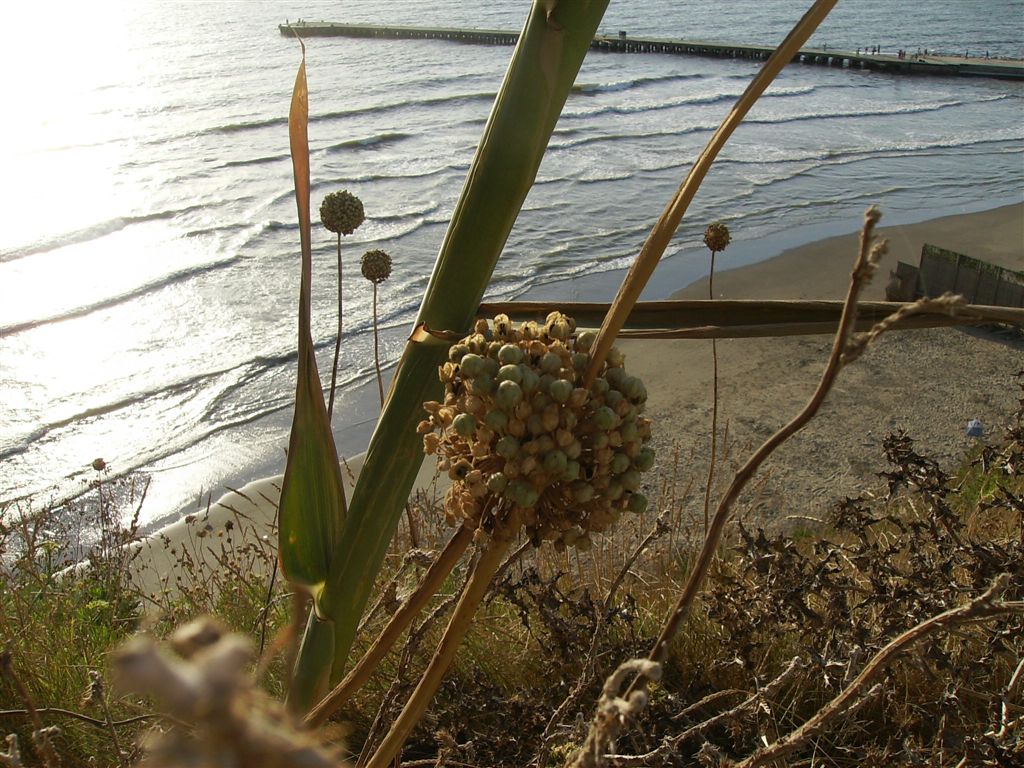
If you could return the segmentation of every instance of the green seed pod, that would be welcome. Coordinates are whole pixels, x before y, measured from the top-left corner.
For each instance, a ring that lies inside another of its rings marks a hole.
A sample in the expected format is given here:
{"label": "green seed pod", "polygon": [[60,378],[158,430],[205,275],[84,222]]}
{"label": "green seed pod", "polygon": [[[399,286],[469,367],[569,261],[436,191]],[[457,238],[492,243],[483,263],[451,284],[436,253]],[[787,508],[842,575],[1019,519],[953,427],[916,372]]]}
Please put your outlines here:
{"label": "green seed pod", "polygon": [[562,362],[560,356],[551,352],[547,352],[541,357],[539,365],[542,372],[553,375],[557,375],[562,367]]}
{"label": "green seed pod", "polygon": [[586,503],[592,500],[595,494],[595,489],[591,484],[581,481],[577,481],[572,484],[572,494],[577,503]]}
{"label": "green seed pod", "polygon": [[643,472],[647,471],[653,467],[655,458],[654,451],[650,448],[643,448],[636,457],[633,462],[635,467],[640,471]]}
{"label": "green seed pod", "polygon": [[506,381],[514,382],[518,385],[522,380],[522,370],[520,366],[516,364],[508,364],[500,367],[496,378],[499,382]]}
{"label": "green seed pod", "polygon": [[581,472],[581,466],[579,462],[574,460],[570,460],[566,462],[566,467],[562,475],[562,479],[566,481],[573,481],[579,479]]}
{"label": "green seed pod", "polygon": [[563,449],[570,460],[574,460],[579,458],[582,452],[582,447],[580,441],[575,439]]}
{"label": "green seed pod", "polygon": [[498,351],[497,358],[502,365],[515,364],[521,363],[524,357],[522,349],[517,344],[503,344]]}
{"label": "green seed pod", "polygon": [[625,401],[624,395],[620,392],[612,388],[605,396],[605,405],[614,410],[620,403]]}
{"label": "green seed pod", "polygon": [[616,452],[613,456],[610,466],[613,474],[620,475],[630,468],[631,462],[628,456],[620,452]]}
{"label": "green seed pod", "polygon": [[503,410],[492,409],[485,415],[484,420],[488,427],[497,432],[503,431],[507,427],[508,421],[508,416]]}
{"label": "green seed pod", "polygon": [[542,415],[534,413],[529,416],[526,426],[531,435],[539,435],[546,431],[544,425]]}
{"label": "green seed pod", "polygon": [[563,403],[567,402],[573,391],[573,386],[572,382],[562,379],[557,379],[551,383],[549,390],[552,399],[559,403]]}
{"label": "green seed pod", "polygon": [[625,421],[620,426],[619,430],[621,438],[624,443],[630,442],[636,440],[638,436],[638,429],[635,420]]}
{"label": "green seed pod", "polygon": [[511,459],[516,457],[520,451],[520,444],[517,438],[507,435],[498,440],[495,446],[495,453],[506,459]]}
{"label": "green seed pod", "polygon": [[625,380],[627,376],[624,369],[620,368],[611,368],[605,372],[605,378],[613,391],[621,391]]}
{"label": "green seed pod", "polygon": [[539,499],[539,495],[536,489],[529,483],[518,479],[508,486],[509,493],[506,494],[517,506],[525,508],[530,508],[536,505]]}
{"label": "green seed pod", "polygon": [[505,410],[509,410],[522,400],[522,391],[519,385],[513,381],[507,380],[501,382],[498,386],[496,397],[496,403]]}
{"label": "green seed pod", "polygon": [[591,441],[592,447],[596,450],[603,449],[609,445],[609,440],[607,432],[598,432],[593,437]]}
{"label": "green seed pod", "polygon": [[592,540],[588,534],[584,533],[577,540],[574,545],[579,552],[588,552],[592,547]]}
{"label": "green seed pod", "polygon": [[604,496],[611,501],[615,501],[622,497],[624,489],[621,483],[616,480],[612,480],[604,492]]}
{"label": "green seed pod", "polygon": [[543,466],[544,471],[554,476],[560,476],[565,472],[568,462],[566,454],[560,450],[552,450],[544,456],[542,467]]}
{"label": "green seed pod", "polygon": [[506,476],[502,472],[497,472],[490,476],[487,481],[487,488],[494,493],[500,493],[505,490],[508,483]]}
{"label": "green seed pod", "polygon": [[469,390],[473,393],[481,396],[491,394],[495,389],[495,384],[493,379],[490,375],[484,374],[480,374],[469,382]]}
{"label": "green seed pod", "polygon": [[602,397],[610,390],[610,384],[606,378],[598,377],[592,382],[590,389],[591,393],[596,397]]}
{"label": "green seed pod", "polygon": [[460,363],[462,359],[465,355],[471,353],[468,344],[460,343],[452,346],[449,351],[449,359],[451,362]]}
{"label": "green seed pod", "polygon": [[589,364],[590,360],[590,355],[586,353],[578,352],[572,354],[571,359],[571,363],[574,370],[581,372],[585,370]]}
{"label": "green seed pod", "polygon": [[619,479],[626,491],[636,491],[639,489],[641,482],[641,475],[639,471],[635,469],[630,469],[621,474]]}
{"label": "green seed pod", "polygon": [[608,365],[612,367],[620,367],[624,364],[625,356],[619,348],[612,346],[609,351],[606,360]]}
{"label": "green seed pod", "polygon": [[597,337],[597,332],[590,330],[580,332],[576,339],[576,349],[580,351],[586,352],[590,350]]}
{"label": "green seed pod", "polygon": [[648,507],[648,498],[642,494],[634,493],[629,496],[627,507],[629,511],[637,514],[641,514],[645,513]]}
{"label": "green seed pod", "polygon": [[532,370],[522,365],[518,366],[522,369],[522,376],[521,385],[525,394],[529,395],[536,391],[539,385],[540,379],[539,375]]}
{"label": "green seed pod", "polygon": [[450,352],[450,357],[455,361],[460,363],[460,370],[462,377],[471,379],[481,375],[484,371],[484,359],[479,355],[468,352],[468,345],[457,345],[451,349],[454,351],[459,348],[465,348],[466,352],[462,354],[458,361]]}
{"label": "green seed pod", "polygon": [[461,413],[454,418],[453,423],[453,427],[458,434],[464,437],[467,437],[473,434],[477,426],[477,422],[474,416],[469,413]]}
{"label": "green seed pod", "polygon": [[606,431],[612,429],[615,425],[617,418],[613,410],[605,405],[595,410],[592,418],[595,425],[598,429]]}

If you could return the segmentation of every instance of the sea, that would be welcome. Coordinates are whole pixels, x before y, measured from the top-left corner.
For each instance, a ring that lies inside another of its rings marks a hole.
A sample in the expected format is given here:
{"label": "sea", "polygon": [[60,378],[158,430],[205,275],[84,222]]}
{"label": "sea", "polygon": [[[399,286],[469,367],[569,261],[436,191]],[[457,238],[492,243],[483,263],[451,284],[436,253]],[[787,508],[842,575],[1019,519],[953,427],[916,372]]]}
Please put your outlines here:
{"label": "sea", "polygon": [[[246,0],[97,0],[5,7],[6,36],[0,55],[5,109],[0,131],[0,503],[60,504],[84,491],[102,457],[108,477],[137,477],[150,483],[141,521],[153,527],[201,507],[228,488],[283,471],[295,380],[299,245],[286,119],[301,50],[277,25],[298,20],[519,30],[530,8],[527,0]],[[864,207],[877,202],[893,224],[1021,202],[1024,183],[1024,82],[918,76],[794,64],[785,69],[726,147],[687,215],[644,297],[662,298],[705,274],[709,263],[699,237],[709,220],[727,222],[735,242],[717,263],[725,269],[771,257],[789,246],[856,229]],[[385,377],[392,375],[512,49],[437,41],[318,38],[307,42],[314,219],[322,196],[346,188],[364,201],[367,222],[343,241],[345,314],[334,431],[343,456],[364,450],[379,410],[373,362],[371,285],[358,274],[360,254],[377,247],[390,253],[395,269],[377,297]],[[494,273],[488,297],[608,301],[658,215],[710,136],[760,66],[751,60],[591,52],[585,60],[531,192]],[[810,42],[820,47],[1024,58],[1023,0],[843,0]],[[810,4],[806,1],[612,0],[600,31],[607,33],[776,45]],[[322,379],[328,382],[336,321],[335,238],[317,224],[314,228],[313,330]]]}

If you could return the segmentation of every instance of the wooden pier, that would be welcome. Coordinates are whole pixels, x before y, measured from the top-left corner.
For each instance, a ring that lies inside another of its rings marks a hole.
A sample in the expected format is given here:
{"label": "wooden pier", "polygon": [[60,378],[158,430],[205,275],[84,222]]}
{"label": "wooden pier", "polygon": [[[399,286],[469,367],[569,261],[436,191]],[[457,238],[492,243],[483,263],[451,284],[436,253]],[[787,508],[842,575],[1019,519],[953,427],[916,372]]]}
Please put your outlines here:
{"label": "wooden pier", "polygon": [[[955,57],[934,55],[920,56],[908,53],[903,59],[893,54],[872,54],[826,48],[804,48],[794,57],[793,62],[833,67],[873,70],[903,74],[909,74],[1024,79],[1024,60]],[[281,35],[307,37],[343,37],[397,39],[429,39],[481,45],[513,45],[518,41],[519,32],[499,30],[367,25],[303,21],[279,26]],[[594,38],[591,49],[615,53],[647,53],[761,60],[767,59],[775,49],[771,46],[631,37],[624,31],[615,36],[599,35]]]}

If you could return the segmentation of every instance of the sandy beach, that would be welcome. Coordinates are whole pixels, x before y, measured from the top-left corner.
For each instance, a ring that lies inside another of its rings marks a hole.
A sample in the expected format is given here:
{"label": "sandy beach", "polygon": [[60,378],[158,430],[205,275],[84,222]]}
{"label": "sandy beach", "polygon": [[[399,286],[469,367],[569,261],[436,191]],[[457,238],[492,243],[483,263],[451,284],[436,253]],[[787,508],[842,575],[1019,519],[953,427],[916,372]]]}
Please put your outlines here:
{"label": "sandy beach", "polygon": [[[786,524],[790,515],[822,516],[832,500],[880,486],[877,473],[885,469],[881,443],[888,432],[902,428],[916,440],[918,447],[950,470],[971,445],[964,433],[967,420],[977,417],[990,433],[1006,422],[1018,398],[1012,375],[1024,367],[1024,345],[979,330],[933,329],[890,333],[843,373],[817,419],[788,443],[771,460],[741,504],[741,514],[756,524]],[[814,336],[773,339],[727,339],[718,341],[720,392],[719,426],[728,436],[718,477],[723,484],[731,467],[797,412],[814,389],[827,358],[832,337]],[[710,443],[712,369],[710,340],[632,340],[622,342],[629,370],[644,380],[650,393],[647,412],[657,426],[658,468],[651,476],[655,486],[668,476],[678,457],[677,487],[695,481],[685,499],[688,513],[699,519]],[[856,248],[856,232],[797,247],[767,261],[714,275],[716,298],[839,299],[845,294]],[[204,549],[201,541],[267,535],[274,518],[281,477],[263,479],[224,496],[206,512],[161,530],[145,542],[138,572],[148,592],[174,585],[175,549]],[[916,264],[924,241],[1013,269],[1024,269],[1024,205],[1019,204],[979,213],[951,216],[906,226],[883,227],[879,233],[890,241],[890,252],[881,266],[882,277],[900,260]],[[675,298],[707,298],[706,278],[677,292]],[[883,299],[885,279],[878,280],[866,291],[865,299]],[[431,484],[430,467],[425,465],[417,486]],[[350,482],[361,466],[357,459],[351,463]]]}
{"label": "sandy beach", "polygon": [[[844,370],[817,419],[778,451],[762,471],[763,484],[743,500],[749,516],[766,523],[784,523],[789,515],[820,515],[834,499],[879,486],[878,472],[886,470],[881,444],[888,433],[902,428],[915,440],[919,448],[951,470],[970,445],[964,434],[967,421],[977,417],[990,433],[1005,424],[1018,399],[1012,374],[1024,368],[1024,346],[982,331],[950,328],[895,332],[883,337],[855,364]],[[718,342],[720,408],[719,428],[728,427],[728,465],[732,465],[797,413],[817,385],[831,345],[831,336],[810,336],[767,339],[723,339]],[[712,374],[711,341],[623,341],[628,366],[646,381],[651,395],[647,410],[657,423],[673,425],[658,434],[660,463],[667,467],[676,449],[685,460],[682,481],[695,476],[693,503],[702,502],[710,442]],[[891,247],[864,299],[884,299],[885,279],[899,260],[916,265],[925,242],[1012,269],[1024,270],[1024,205],[1017,204],[979,213],[950,216],[905,226],[879,228]],[[845,294],[857,246],[857,232],[808,244],[757,264],[714,275],[715,298],[744,299],[841,299]],[[674,298],[708,298],[707,278],[674,293]]]}

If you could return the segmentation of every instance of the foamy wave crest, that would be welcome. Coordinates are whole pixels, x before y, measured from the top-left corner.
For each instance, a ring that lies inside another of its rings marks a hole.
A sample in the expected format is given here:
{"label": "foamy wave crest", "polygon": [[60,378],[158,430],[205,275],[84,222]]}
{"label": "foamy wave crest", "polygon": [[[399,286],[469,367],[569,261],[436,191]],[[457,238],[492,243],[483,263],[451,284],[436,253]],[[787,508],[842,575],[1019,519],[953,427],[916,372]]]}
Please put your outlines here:
{"label": "foamy wave crest", "polygon": [[0,327],[0,338],[42,326],[82,317],[97,311],[122,304],[198,276],[226,268],[240,261],[241,257],[233,257],[176,271],[155,280],[145,283],[130,291],[101,299],[97,301],[49,316]]}
{"label": "foamy wave crest", "polygon": [[182,208],[165,210],[141,215],[116,217],[84,228],[63,233],[52,238],[38,241],[27,246],[0,251],[0,263],[16,260],[25,257],[47,252],[71,245],[79,244],[104,237],[122,230],[132,225],[171,218],[206,208],[208,205],[195,205]]}

